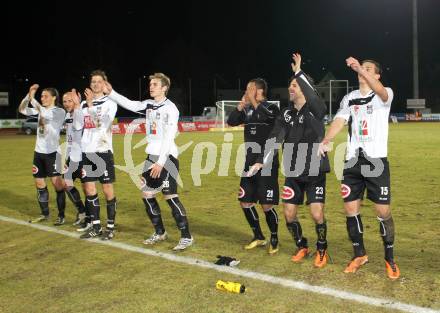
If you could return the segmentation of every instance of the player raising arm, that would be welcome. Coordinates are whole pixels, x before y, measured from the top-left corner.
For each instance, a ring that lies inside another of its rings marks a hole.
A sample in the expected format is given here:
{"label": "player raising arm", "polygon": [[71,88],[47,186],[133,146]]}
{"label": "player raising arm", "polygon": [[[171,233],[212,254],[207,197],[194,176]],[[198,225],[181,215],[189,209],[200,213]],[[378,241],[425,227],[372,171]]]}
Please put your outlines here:
{"label": "player raising arm", "polygon": [[[41,104],[35,99],[35,95],[40,85],[35,84],[30,87],[28,95],[23,99],[19,107],[19,112],[27,116],[34,115],[38,115],[38,124],[32,171],[34,177],[37,190],[37,197],[41,212],[40,216],[29,221],[35,223],[48,220],[49,216],[49,193],[45,179],[49,176],[57,194],[56,200],[58,209],[58,217],[53,225],[58,226],[64,224],[65,212],[65,196],[61,174],[61,157],[57,153],[59,149],[60,131],[64,122],[65,111],[57,106],[59,96],[58,91],[54,88],[46,88],[42,90],[41,97]],[[30,102],[32,107],[28,107]]]}
{"label": "player raising arm", "polygon": [[160,207],[156,199],[156,194],[161,191],[171,210],[177,226],[181,232],[181,238],[173,250],[183,250],[193,244],[193,238],[190,233],[186,209],[180,201],[177,191],[177,180],[179,173],[178,150],[174,140],[178,131],[179,111],[173,102],[166,97],[170,87],[170,80],[164,73],[156,73],[149,76],[150,81],[149,86],[150,96],[154,99],[142,101],[132,101],[117,93],[107,81],[106,84],[106,92],[110,98],[126,109],[135,112],[141,111],[145,112],[146,124],[146,133],[148,144],[146,148],[147,157],[144,166],[142,177],[143,184],[142,197],[147,214],[155,229],[154,233],[143,242],[148,246],[166,240],[168,235],[163,224]]}
{"label": "player raising arm", "polygon": [[[112,124],[117,111],[117,104],[104,94],[104,84],[107,80],[106,72],[99,70],[95,70],[90,75],[90,89],[87,88],[85,92],[86,99],[82,104],[82,112],[84,119],[84,128],[81,140],[82,160],[83,164],[82,175],[82,180],[86,194],[86,205],[91,217],[93,227],[85,229],[85,233],[81,235],[81,238],[90,238],[103,235],[101,239],[104,240],[110,240],[115,236],[116,198],[113,185],[115,178],[115,172],[112,139]],[[101,183],[103,192],[107,203],[107,221],[106,232],[103,234],[100,219],[100,204],[96,186],[96,180]]]}
{"label": "player raising arm", "polygon": [[390,279],[397,279],[400,275],[400,271],[394,260],[393,252],[394,242],[394,223],[391,213],[390,205],[391,197],[389,164],[387,157],[388,121],[391,104],[393,97],[393,91],[389,88],[385,88],[380,81],[381,67],[376,61],[366,60],[361,63],[353,57],[348,57],[346,61],[347,66],[357,73],[359,82],[359,88],[346,95],[341,102],[340,108],[323,141],[320,146],[320,154],[330,150],[330,143],[341,130],[347,120],[349,125],[346,160],[344,168],[341,190],[346,216],[347,231],[353,245],[354,257],[345,269],[344,273],[354,273],[363,265],[368,262],[363,240],[363,226],[360,213],[360,200],[365,189],[367,190],[367,197],[374,203],[379,225],[380,234],[382,238],[385,252],[385,261],[387,274]]}
{"label": "player raising arm", "polygon": [[307,238],[303,236],[302,228],[297,215],[299,206],[303,204],[305,193],[307,197],[306,205],[309,205],[311,214],[314,221],[317,238],[316,244],[317,252],[315,257],[314,266],[320,268],[324,267],[328,262],[327,245],[327,225],[324,215],[324,210],[326,187],[326,173],[330,171],[329,161],[326,155],[317,158],[316,153],[319,143],[324,138],[325,130],[323,121],[326,111],[325,102],[319,96],[312,84],[311,80],[301,69],[301,54],[293,54],[293,60],[292,67],[294,74],[290,81],[288,89],[291,103],[281,113],[280,117],[276,120],[274,128],[269,136],[264,155],[262,153],[255,167],[259,168],[270,163],[274,150],[269,148],[269,141],[275,139],[278,144],[283,143],[283,163],[286,176],[281,198],[283,202],[286,225],[294,240],[298,251],[290,258],[294,262],[299,262],[310,253]]}
{"label": "player raising arm", "polygon": [[80,193],[74,185],[74,181],[77,179],[81,179],[82,169],[82,162],[81,141],[84,123],[84,119],[81,108],[80,98],[75,89],[71,91],[64,93],[63,98],[63,105],[66,111],[65,125],[66,127],[66,141],[67,145],[66,150],[66,156],[65,169],[63,174],[64,184],[64,188],[69,198],[76,207],[77,209],[77,218],[73,225],[81,225],[81,227],[85,227],[85,223],[90,222],[90,213],[86,213],[86,209],[81,198]]}

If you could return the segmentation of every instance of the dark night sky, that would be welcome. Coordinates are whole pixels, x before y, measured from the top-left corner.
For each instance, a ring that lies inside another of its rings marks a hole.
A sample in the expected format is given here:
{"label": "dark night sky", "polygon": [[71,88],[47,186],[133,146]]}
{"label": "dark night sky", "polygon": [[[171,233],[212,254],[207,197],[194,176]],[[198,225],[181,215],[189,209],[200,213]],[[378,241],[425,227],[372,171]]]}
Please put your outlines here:
{"label": "dark night sky", "polygon": [[[174,87],[183,87],[183,95],[190,76],[193,84],[193,106],[213,105],[213,78],[219,88],[236,88],[238,77],[244,82],[255,76],[265,77],[271,86],[285,86],[290,75],[290,56],[293,51],[301,52],[304,62],[303,69],[318,81],[329,70],[339,79],[350,79],[354,86],[357,77],[345,67],[345,58],[351,55],[361,59],[370,58],[377,59],[385,69],[383,80],[395,90],[397,111],[401,111],[406,98],[412,98],[412,0],[333,0],[311,1],[286,0],[258,1],[151,1],[134,4],[124,1],[117,5],[107,2],[83,3],[78,2],[38,3],[29,4],[17,1],[6,5],[6,13],[2,14],[2,49],[0,84],[13,88],[12,94],[19,94],[33,82],[38,82],[43,86],[53,85],[62,91],[72,87],[83,88],[87,85],[89,71],[100,67],[106,71],[115,88],[134,98],[138,98],[138,78],[156,71],[162,71],[171,76]],[[440,77],[440,0],[419,0],[420,93],[429,103],[440,104],[440,99],[435,92],[437,82]],[[181,96],[181,107],[185,109],[188,96]],[[29,78],[30,82],[22,82],[21,78]]]}

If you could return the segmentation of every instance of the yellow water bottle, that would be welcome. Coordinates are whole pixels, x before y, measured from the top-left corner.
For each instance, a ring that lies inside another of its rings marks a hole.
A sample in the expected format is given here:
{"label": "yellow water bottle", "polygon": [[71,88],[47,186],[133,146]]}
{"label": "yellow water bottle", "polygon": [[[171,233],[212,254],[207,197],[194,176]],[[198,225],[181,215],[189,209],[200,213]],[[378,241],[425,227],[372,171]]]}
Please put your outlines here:
{"label": "yellow water bottle", "polygon": [[219,290],[227,291],[237,293],[244,293],[246,288],[245,286],[239,283],[231,282],[227,282],[220,280],[218,280],[216,284],[216,288]]}

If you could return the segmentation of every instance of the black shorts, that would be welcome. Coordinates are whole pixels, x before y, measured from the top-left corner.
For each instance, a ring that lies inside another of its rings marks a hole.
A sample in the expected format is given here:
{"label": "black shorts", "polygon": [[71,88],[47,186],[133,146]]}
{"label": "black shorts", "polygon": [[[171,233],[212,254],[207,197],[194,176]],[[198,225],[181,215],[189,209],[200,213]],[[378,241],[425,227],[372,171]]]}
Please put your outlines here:
{"label": "black shorts", "polygon": [[73,161],[72,162],[70,158],[68,158],[65,163],[64,168],[63,177],[65,180],[69,180],[74,181],[77,179],[81,179],[82,177],[83,172],[82,170],[83,166],[82,161],[78,162]]}
{"label": "black shorts", "polygon": [[41,178],[52,177],[61,175],[61,155],[56,152],[51,153],[47,154],[42,153],[34,152],[34,157],[33,162],[32,173],[35,178]]}
{"label": "black shorts", "polygon": [[81,183],[98,181],[102,184],[107,184],[115,182],[115,174],[114,159],[113,154],[110,150],[106,152],[90,153],[83,153],[82,156],[83,167],[82,168],[81,179]]}
{"label": "black shorts", "polygon": [[[272,168],[270,176],[261,176],[261,170],[256,174],[250,177],[245,176],[241,177],[238,198],[240,202],[256,203],[277,205],[279,202],[279,195],[278,172],[279,165],[278,162],[274,162]],[[247,172],[249,169],[249,164],[246,164],[245,169]]]}
{"label": "black shorts", "polygon": [[286,177],[281,198],[284,203],[288,203],[298,205],[304,204],[304,194],[307,194],[307,199],[306,204],[309,205],[312,203],[325,203],[326,187],[326,173],[321,173],[317,176],[310,176],[290,177]]}
{"label": "black shorts", "polygon": [[390,174],[389,165],[387,158],[367,158],[360,156],[357,160],[353,159],[345,162],[343,174],[343,179],[341,183],[341,194],[344,202],[348,202],[362,199],[365,189],[367,190],[367,198],[377,204],[391,204]]}
{"label": "black shorts", "polygon": [[165,195],[172,195],[177,194],[177,179],[179,176],[179,161],[174,156],[170,155],[167,159],[165,164],[162,170],[159,178],[154,179],[150,176],[150,172],[149,168],[155,163],[156,163],[159,157],[156,155],[148,155],[145,161],[141,179],[142,181],[142,191],[147,192],[161,192]]}

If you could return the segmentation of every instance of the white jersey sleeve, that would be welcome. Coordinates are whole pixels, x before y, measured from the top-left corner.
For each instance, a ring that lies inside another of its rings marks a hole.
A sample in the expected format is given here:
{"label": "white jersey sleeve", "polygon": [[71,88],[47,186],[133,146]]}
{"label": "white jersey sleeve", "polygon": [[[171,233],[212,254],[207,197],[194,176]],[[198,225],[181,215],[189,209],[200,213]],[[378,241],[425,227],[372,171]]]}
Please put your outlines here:
{"label": "white jersey sleeve", "polygon": [[[21,102],[19,106],[19,112],[24,115],[28,116],[33,115],[35,115],[39,114],[40,110],[39,109],[39,102],[34,99],[33,98],[31,102],[28,95],[26,95],[26,96]],[[31,103],[32,107],[28,107],[28,104]]]}
{"label": "white jersey sleeve", "polygon": [[84,126],[84,116],[82,111],[81,108],[80,108],[73,110],[73,114],[72,118],[73,120],[72,125],[74,130],[77,131],[82,130]]}
{"label": "white jersey sleeve", "polygon": [[335,116],[335,118],[341,118],[345,120],[346,121],[348,121],[350,117],[349,98],[347,94],[342,100],[340,104],[340,107],[338,111]]}
{"label": "white jersey sleeve", "polygon": [[394,95],[392,89],[388,87],[384,88],[386,89],[388,96],[388,98],[386,102],[384,102],[382,101],[384,106],[390,106],[392,102]]}
{"label": "white jersey sleeve", "polygon": [[35,109],[40,110],[40,109],[42,106],[34,97],[30,102],[31,104]]}
{"label": "white jersey sleeve", "polygon": [[166,162],[171,150],[171,148],[175,146],[174,140],[178,131],[178,127],[179,113],[178,109],[173,105],[168,111],[165,116],[162,123],[163,123],[162,127],[163,131],[163,138],[159,156],[157,163],[163,166]]}
{"label": "white jersey sleeve", "polygon": [[109,100],[111,101],[108,101],[107,109],[104,113],[102,117],[101,124],[101,129],[106,130],[111,129],[113,121],[116,115],[117,109],[117,104],[113,101]]}
{"label": "white jersey sleeve", "polygon": [[114,101],[124,108],[130,111],[135,112],[141,111],[145,110],[147,106],[147,102],[135,101],[129,100],[129,99],[122,95],[121,95],[114,90],[112,90],[110,94],[109,93],[108,98]]}
{"label": "white jersey sleeve", "polygon": [[81,141],[84,123],[84,117],[81,109],[77,109],[72,112],[66,114],[66,119],[67,131],[66,135],[67,139],[67,144],[66,157],[71,159],[72,161],[77,162],[81,161],[82,158]]}

